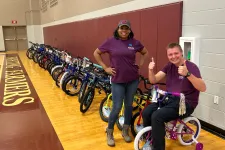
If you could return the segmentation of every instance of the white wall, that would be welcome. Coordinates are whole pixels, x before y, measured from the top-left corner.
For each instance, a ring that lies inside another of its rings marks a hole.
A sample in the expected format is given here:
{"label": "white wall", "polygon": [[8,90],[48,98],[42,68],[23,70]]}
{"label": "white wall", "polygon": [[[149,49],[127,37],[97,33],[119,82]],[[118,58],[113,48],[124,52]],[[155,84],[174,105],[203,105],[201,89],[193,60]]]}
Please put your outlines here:
{"label": "white wall", "polygon": [[0,51],[4,51],[5,49],[4,41],[3,32],[2,26],[0,26]]}
{"label": "white wall", "polygon": [[27,28],[27,32],[28,44],[30,48],[29,40],[30,41],[36,43],[44,43],[43,38],[43,31],[41,25],[28,25]]}
{"label": "white wall", "polygon": [[[207,85],[207,90],[205,93],[201,93],[200,98],[200,103],[195,111],[195,115],[203,120],[208,122],[220,128],[225,129],[225,91],[224,93],[225,85],[225,48],[225,0],[184,0],[183,19],[182,36],[200,37],[200,68],[203,78]],[[215,95],[219,96],[219,104],[215,104],[213,103]]]}
{"label": "white wall", "polygon": [[[195,116],[220,128],[225,129],[225,91],[224,93],[225,85],[225,43],[225,0],[183,0],[183,15],[182,32],[182,36],[193,37],[200,37],[200,53],[199,64],[202,76],[207,85],[207,91],[200,94],[200,102],[194,114]],[[104,9],[80,15],[65,19],[42,25],[42,29],[44,27],[60,24],[81,20],[104,16],[123,12],[145,8],[180,1],[182,0],[134,0],[134,1]],[[219,105],[213,103],[213,99],[215,95],[219,96]]]}

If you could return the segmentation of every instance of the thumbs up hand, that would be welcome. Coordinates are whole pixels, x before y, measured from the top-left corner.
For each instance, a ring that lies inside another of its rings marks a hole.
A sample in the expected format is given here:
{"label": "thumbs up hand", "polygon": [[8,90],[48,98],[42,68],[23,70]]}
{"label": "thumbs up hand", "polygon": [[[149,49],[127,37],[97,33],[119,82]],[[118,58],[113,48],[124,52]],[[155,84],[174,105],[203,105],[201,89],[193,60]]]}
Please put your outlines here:
{"label": "thumbs up hand", "polygon": [[181,66],[179,66],[178,71],[179,74],[183,76],[186,76],[188,72],[188,70],[186,64],[186,60],[185,60],[183,65]]}
{"label": "thumbs up hand", "polygon": [[152,60],[149,64],[149,70],[153,70],[155,66],[154,58],[152,56]]}

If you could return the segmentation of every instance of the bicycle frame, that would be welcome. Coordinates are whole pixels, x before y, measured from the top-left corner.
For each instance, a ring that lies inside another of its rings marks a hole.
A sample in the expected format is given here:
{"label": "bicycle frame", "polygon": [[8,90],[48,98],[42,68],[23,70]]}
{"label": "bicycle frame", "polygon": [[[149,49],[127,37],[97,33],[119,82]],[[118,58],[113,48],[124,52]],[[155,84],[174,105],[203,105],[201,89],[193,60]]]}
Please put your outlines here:
{"label": "bicycle frame", "polygon": [[[171,139],[176,140],[177,139],[177,135],[179,135],[192,134],[193,136],[194,132],[187,124],[185,124],[181,119],[177,119],[172,122],[172,126],[171,130],[168,126],[164,126],[166,127],[166,131],[169,132]],[[188,132],[182,133],[177,132],[175,128],[177,128],[176,125],[179,121],[180,125],[183,124],[187,129],[188,127]]]}
{"label": "bicycle frame", "polygon": [[[180,135],[188,134],[192,134],[193,136],[194,131],[185,123],[181,120],[183,119],[178,119],[180,118],[173,120],[172,123],[172,127],[170,128],[167,126],[165,126],[167,132],[168,131],[171,138],[171,139],[175,140],[177,139],[177,135],[182,134]],[[159,103],[159,107],[158,109],[162,108],[161,107],[161,104],[165,99],[168,95],[178,96],[179,98],[180,94],[181,93],[173,92],[167,92],[159,89],[157,88],[159,87],[154,85],[155,94],[157,94],[152,97],[155,97]],[[178,134],[176,125],[179,121],[180,125],[182,124],[189,129],[188,132],[189,133],[185,132],[187,133],[179,133]],[[162,95],[164,95],[162,99],[159,98],[160,93]]]}

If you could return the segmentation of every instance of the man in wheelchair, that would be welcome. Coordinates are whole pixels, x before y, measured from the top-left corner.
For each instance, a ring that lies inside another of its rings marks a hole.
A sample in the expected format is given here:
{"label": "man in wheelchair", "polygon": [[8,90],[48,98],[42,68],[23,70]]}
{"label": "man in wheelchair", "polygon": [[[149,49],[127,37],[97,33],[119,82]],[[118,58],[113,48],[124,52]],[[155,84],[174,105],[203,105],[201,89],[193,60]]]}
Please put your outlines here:
{"label": "man in wheelchair", "polygon": [[[185,97],[186,111],[185,117],[191,115],[198,104],[199,94],[201,92],[206,92],[206,86],[204,82],[201,78],[200,70],[194,63],[187,60],[183,57],[183,51],[180,45],[176,43],[172,43],[167,46],[167,54],[169,62],[163,69],[156,74],[154,72],[155,63],[153,58],[149,65],[149,77],[150,83],[155,84],[161,80],[166,77],[166,91],[170,92],[174,92],[183,93]],[[179,106],[180,98],[173,96],[169,96],[167,100],[163,105],[161,109],[158,109],[158,103],[153,103],[149,105],[144,110],[142,115],[143,119],[144,127],[152,126],[152,140],[153,138],[152,147],[153,150],[165,150],[165,123],[180,118],[179,113]]]}

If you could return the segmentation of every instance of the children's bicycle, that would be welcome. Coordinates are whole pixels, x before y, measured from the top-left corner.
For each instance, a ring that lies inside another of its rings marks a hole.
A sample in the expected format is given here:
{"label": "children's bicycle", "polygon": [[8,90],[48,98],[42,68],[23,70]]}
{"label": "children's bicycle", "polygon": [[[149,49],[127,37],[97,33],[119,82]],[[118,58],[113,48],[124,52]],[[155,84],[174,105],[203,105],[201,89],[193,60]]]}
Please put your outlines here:
{"label": "children's bicycle", "polygon": [[[101,118],[104,122],[108,122],[109,117],[113,107],[112,94],[113,93],[110,93],[101,101],[99,109],[99,113]],[[142,98],[141,100],[142,93],[141,89],[137,88],[136,93],[134,96],[133,103],[133,111],[135,111],[135,109],[139,107],[140,104],[141,106]],[[116,124],[119,130],[122,130],[125,118],[124,117],[124,111],[125,107],[123,102],[123,104],[119,114],[118,118],[116,122]]]}
{"label": "children's bicycle", "polygon": [[[142,99],[141,103],[137,104],[137,106],[139,110],[139,111],[134,114],[133,115],[131,121],[131,131],[134,137],[135,137],[138,132],[142,129],[144,128],[143,125],[142,113],[145,108],[152,103],[152,92],[155,92],[151,90],[155,87],[149,82],[148,78],[144,78],[143,76],[140,76],[142,81],[144,81],[144,86],[145,90],[148,90],[142,94],[140,99]],[[158,85],[167,85],[164,83],[158,83]]]}
{"label": "children's bicycle", "polygon": [[[192,145],[190,144],[196,143],[196,150],[202,150],[203,148],[203,144],[197,141],[198,138],[201,130],[201,125],[198,119],[194,117],[190,116],[183,119],[179,119],[171,121],[167,123],[165,123],[166,136],[168,139],[177,140],[183,145]],[[148,126],[140,130],[136,136],[134,142],[134,149],[137,150],[151,150],[152,141],[153,141],[151,134],[152,127]],[[182,100],[184,102],[185,98],[183,94],[181,93],[172,93],[168,92],[158,89],[158,87],[154,85],[154,88],[152,94],[152,98],[153,102],[159,102],[159,108],[157,109],[160,109],[160,103],[167,98],[168,95],[178,96],[181,97],[180,102],[181,104]],[[179,109],[181,113],[185,112],[183,108],[179,107],[181,108]],[[161,96],[163,98],[158,98]]]}

